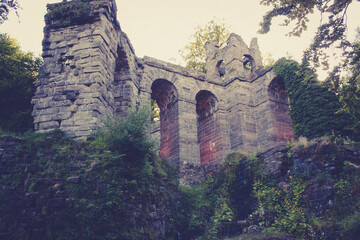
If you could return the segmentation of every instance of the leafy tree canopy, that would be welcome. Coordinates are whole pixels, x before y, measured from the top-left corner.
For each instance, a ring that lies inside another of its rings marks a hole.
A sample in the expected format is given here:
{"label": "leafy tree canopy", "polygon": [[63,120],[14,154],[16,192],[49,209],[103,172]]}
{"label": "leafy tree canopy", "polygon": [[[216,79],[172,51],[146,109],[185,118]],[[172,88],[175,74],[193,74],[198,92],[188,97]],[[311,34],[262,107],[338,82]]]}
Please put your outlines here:
{"label": "leafy tree canopy", "polygon": [[309,20],[308,16],[315,11],[319,11],[323,17],[323,15],[327,15],[327,20],[322,19],[321,24],[316,33],[312,43],[308,50],[305,53],[305,58],[316,67],[321,65],[326,68],[328,67],[328,57],[324,50],[330,46],[338,43],[337,47],[338,47],[345,51],[350,44],[345,37],[346,30],[347,28],[346,15],[348,8],[352,3],[360,1],[360,0],[308,0],[261,0],[262,5],[270,6],[273,8],[265,14],[260,24],[260,28],[259,33],[266,33],[270,31],[270,27],[274,18],[282,16],[286,18],[285,19],[282,25],[287,26],[291,23],[295,23],[295,27],[287,34],[290,36],[301,36],[302,32],[306,30]]}
{"label": "leafy tree canopy", "polygon": [[35,86],[34,84],[37,78],[37,73],[42,63],[42,59],[34,57],[32,53],[28,53],[21,51],[19,45],[16,40],[4,34],[0,34],[0,129],[15,131],[25,131],[32,128],[32,121],[31,112],[32,110],[31,99],[35,91]]}
{"label": "leafy tree canopy", "polygon": [[[358,33],[357,37],[355,41],[352,45],[352,51],[349,52],[348,59],[344,62],[342,66],[338,66],[332,71],[327,80],[327,82],[331,84],[331,89],[337,93],[338,93],[340,97],[340,101],[343,105],[342,110],[351,114],[354,118],[353,130],[358,134],[360,133],[360,29],[357,29]],[[350,74],[346,77],[341,77],[340,72],[340,67],[347,70]]]}
{"label": "leafy tree canopy", "polygon": [[8,15],[11,10],[16,10],[20,7],[18,1],[16,0],[0,0],[0,24],[1,24],[6,20],[8,19]]}
{"label": "leafy tree canopy", "polygon": [[183,48],[185,49],[180,50],[181,55],[186,64],[186,67],[197,71],[206,72],[206,52],[204,46],[207,41],[212,41],[216,43],[220,48],[224,46],[229,35],[229,27],[224,23],[215,18],[210,21],[204,26],[200,26],[200,25],[195,28],[195,33],[191,37],[192,41]]}

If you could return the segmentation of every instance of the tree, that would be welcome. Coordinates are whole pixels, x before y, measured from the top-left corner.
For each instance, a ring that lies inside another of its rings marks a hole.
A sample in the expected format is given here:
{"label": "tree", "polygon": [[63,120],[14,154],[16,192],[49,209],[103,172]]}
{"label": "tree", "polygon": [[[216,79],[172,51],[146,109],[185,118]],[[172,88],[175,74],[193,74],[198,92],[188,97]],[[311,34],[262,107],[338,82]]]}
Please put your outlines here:
{"label": "tree", "polygon": [[229,35],[229,27],[223,22],[219,22],[215,18],[210,21],[204,26],[200,26],[200,25],[195,28],[195,32],[192,36],[192,41],[183,48],[185,49],[180,50],[182,57],[186,64],[186,67],[197,71],[206,72],[206,52],[204,46],[207,41],[212,41],[216,43],[220,48],[224,46]]}
{"label": "tree", "polygon": [[19,7],[19,4],[17,0],[1,0],[0,3],[0,24],[1,24],[6,20],[8,19],[8,15],[9,13],[12,9],[16,11]]}
{"label": "tree", "polygon": [[4,34],[0,34],[0,129],[14,131],[25,131],[32,128],[32,121],[31,112],[32,110],[31,99],[35,91],[35,82],[37,78],[37,73],[42,63],[41,58],[35,58],[32,53],[26,53],[20,50],[19,44],[15,40]]}
{"label": "tree", "polygon": [[260,0],[262,5],[270,6],[273,8],[265,14],[261,23],[259,33],[266,33],[270,31],[270,27],[274,18],[281,16],[286,17],[282,25],[287,26],[291,23],[295,22],[295,27],[287,34],[290,36],[301,36],[302,32],[306,30],[309,20],[308,16],[315,11],[319,11],[323,17],[323,15],[327,15],[327,21],[323,22],[317,31],[310,47],[305,53],[306,59],[316,67],[321,65],[327,68],[328,66],[328,56],[324,50],[338,42],[337,47],[341,48],[344,52],[350,46],[349,42],[346,40],[345,35],[347,27],[346,14],[349,6],[354,2],[360,2],[360,0],[333,0],[335,1],[327,0]]}
{"label": "tree", "polygon": [[274,56],[270,53],[265,54],[263,55],[262,53],[262,59],[264,64],[264,68],[271,67],[276,63],[276,59],[275,61]]}
{"label": "tree", "polygon": [[354,119],[354,123],[352,125],[352,129],[356,134],[360,134],[360,30],[358,27],[357,32],[358,32],[357,37],[355,41],[352,45],[352,49],[349,53],[348,61],[345,61],[341,67],[344,69],[347,69],[350,74],[348,77],[341,77],[340,75],[341,71],[339,66],[334,69],[329,76],[327,80],[331,85],[331,89],[337,93],[338,93],[340,97],[340,101],[343,105],[342,110],[352,115]]}
{"label": "tree", "polygon": [[295,137],[306,136],[304,137],[313,138],[325,135],[338,134],[355,138],[357,137],[348,127],[352,125],[353,119],[350,115],[345,112],[340,111],[342,106],[337,95],[333,92],[329,91],[329,87],[319,82],[315,73],[307,65],[301,65],[295,61],[289,60],[282,58],[277,63],[274,68],[276,74],[284,80],[286,89],[290,100],[290,114],[292,119]]}

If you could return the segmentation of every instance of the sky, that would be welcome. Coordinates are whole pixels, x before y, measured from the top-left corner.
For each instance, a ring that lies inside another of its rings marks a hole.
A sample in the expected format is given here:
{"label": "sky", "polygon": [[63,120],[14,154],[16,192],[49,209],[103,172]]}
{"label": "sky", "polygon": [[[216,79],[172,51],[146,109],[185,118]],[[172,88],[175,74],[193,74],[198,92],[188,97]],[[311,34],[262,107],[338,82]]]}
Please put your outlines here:
{"label": "sky", "polygon": [[[230,28],[230,32],[234,32],[242,37],[248,45],[253,37],[257,37],[260,50],[264,55],[270,54],[276,59],[286,56],[290,56],[294,59],[300,61],[303,52],[309,45],[316,29],[320,24],[320,16],[315,14],[310,17],[311,21],[308,31],[303,34],[301,38],[284,36],[292,28],[279,26],[281,19],[274,22],[270,33],[263,35],[257,33],[262,16],[270,9],[259,4],[260,0],[133,0],[116,0],[118,11],[118,20],[123,31],[128,35],[138,57],[149,56],[166,61],[176,59],[177,63],[181,62],[180,50],[191,40],[191,36],[195,31],[196,26],[205,24],[215,17],[224,22]],[[22,50],[34,52],[36,56],[40,55],[42,50],[41,43],[43,38],[44,16],[46,12],[46,4],[59,2],[62,0],[19,0],[22,9],[18,11],[19,17],[13,12],[7,21],[0,26],[0,33],[6,33],[19,41]],[[350,41],[354,39],[356,26],[360,26],[360,8],[358,3],[353,3],[348,9],[348,30],[347,35]]]}

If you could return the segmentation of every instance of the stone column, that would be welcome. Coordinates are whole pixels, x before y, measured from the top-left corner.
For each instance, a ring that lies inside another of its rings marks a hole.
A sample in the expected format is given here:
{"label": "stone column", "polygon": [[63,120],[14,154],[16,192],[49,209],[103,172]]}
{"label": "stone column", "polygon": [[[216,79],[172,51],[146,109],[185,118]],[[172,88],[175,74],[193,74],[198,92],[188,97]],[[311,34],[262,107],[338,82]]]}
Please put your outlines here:
{"label": "stone column", "polygon": [[196,106],[195,100],[190,99],[180,98],[179,101],[179,132],[180,160],[181,160],[180,164],[188,163],[196,165],[200,165],[200,151],[198,141]]}

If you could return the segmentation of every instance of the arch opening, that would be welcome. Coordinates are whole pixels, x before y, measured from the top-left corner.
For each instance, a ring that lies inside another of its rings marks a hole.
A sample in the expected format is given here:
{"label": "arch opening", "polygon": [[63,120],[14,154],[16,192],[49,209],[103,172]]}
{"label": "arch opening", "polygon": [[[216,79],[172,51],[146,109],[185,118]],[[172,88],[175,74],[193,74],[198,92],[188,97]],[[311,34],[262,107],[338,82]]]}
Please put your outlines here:
{"label": "arch opening", "polygon": [[216,68],[218,73],[221,78],[225,76],[224,75],[226,74],[225,64],[223,60],[219,60],[216,66]]}
{"label": "arch opening", "polygon": [[216,117],[217,103],[218,101],[214,94],[208,91],[202,90],[197,94],[195,99],[196,101],[197,123],[198,131],[198,141],[200,148],[200,156],[201,164],[203,165],[217,162],[221,160],[221,151],[222,149],[220,133],[220,127],[217,116]]}
{"label": "arch opening", "polygon": [[252,56],[247,54],[246,53],[243,57],[243,66],[245,70],[252,71],[255,66],[255,62]]}
{"label": "arch opening", "polygon": [[159,107],[160,123],[160,157],[168,160],[173,163],[177,163],[179,160],[179,129],[178,106],[178,93],[176,87],[172,83],[167,80],[163,79],[158,79],[153,82],[151,88],[152,92],[151,94],[151,98],[156,101],[157,106]]}
{"label": "arch opening", "polygon": [[282,78],[276,76],[271,82],[268,87],[268,93],[270,105],[271,118],[273,122],[273,130],[275,137],[275,143],[278,144],[282,142],[292,140],[293,138],[293,134],[292,123],[290,115],[290,108],[288,96],[286,91],[285,84]]}

